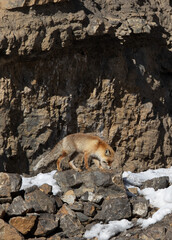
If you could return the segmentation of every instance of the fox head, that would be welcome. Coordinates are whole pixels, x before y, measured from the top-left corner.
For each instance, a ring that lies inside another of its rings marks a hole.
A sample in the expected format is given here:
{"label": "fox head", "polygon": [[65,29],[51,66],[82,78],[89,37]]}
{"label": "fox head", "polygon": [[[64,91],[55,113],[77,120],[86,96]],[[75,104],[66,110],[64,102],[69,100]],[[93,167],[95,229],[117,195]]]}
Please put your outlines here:
{"label": "fox head", "polygon": [[106,144],[107,145],[103,146],[105,144],[101,145],[100,146],[97,150],[97,155],[100,161],[100,163],[102,167],[102,168],[107,169],[111,169],[112,162],[114,161],[114,157],[115,153],[113,149],[108,145]]}

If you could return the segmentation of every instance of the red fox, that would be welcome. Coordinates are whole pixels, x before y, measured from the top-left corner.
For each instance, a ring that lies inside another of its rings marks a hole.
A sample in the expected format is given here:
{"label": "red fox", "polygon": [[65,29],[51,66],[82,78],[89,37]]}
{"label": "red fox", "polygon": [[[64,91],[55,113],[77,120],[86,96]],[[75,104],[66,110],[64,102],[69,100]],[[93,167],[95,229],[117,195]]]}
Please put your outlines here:
{"label": "red fox", "polygon": [[111,165],[114,160],[115,153],[113,149],[105,142],[97,136],[85,133],[77,133],[66,136],[60,142],[58,142],[52,150],[47,154],[43,156],[33,169],[35,170],[33,171],[39,171],[47,166],[53,162],[57,160],[57,170],[62,171],[61,167],[61,163],[64,158],[68,156],[69,158],[69,166],[74,169],[81,172],[81,168],[76,167],[72,160],[73,155],[77,153],[83,153],[84,163],[86,169],[89,169],[89,160],[91,157],[99,160],[98,168],[103,169],[111,169]]}
{"label": "red fox", "polygon": [[[75,133],[77,134],[72,134],[67,136],[61,140],[61,152],[60,156],[57,160],[57,168],[60,172],[61,170],[61,163],[62,159],[68,155],[72,156],[75,152],[84,154],[84,160],[85,168],[89,170],[89,165],[88,161],[90,157],[94,157],[98,159],[100,162],[100,168],[110,168],[112,163],[114,159],[114,155],[115,155],[114,151],[108,144],[98,137],[93,135],[81,133]],[[81,170],[79,169],[78,169],[74,166],[72,161],[69,163],[71,167],[79,171]]]}

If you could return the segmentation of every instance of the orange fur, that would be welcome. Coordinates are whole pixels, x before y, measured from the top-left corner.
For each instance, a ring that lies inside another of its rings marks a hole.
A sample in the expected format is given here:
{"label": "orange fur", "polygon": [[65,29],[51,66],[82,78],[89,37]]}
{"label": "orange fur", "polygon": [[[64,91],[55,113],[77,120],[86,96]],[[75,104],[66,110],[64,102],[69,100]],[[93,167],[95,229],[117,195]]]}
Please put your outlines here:
{"label": "orange fur", "polygon": [[[89,170],[89,158],[91,157],[95,157],[99,159],[100,163],[100,168],[110,168],[112,163],[114,159],[115,154],[113,150],[108,144],[98,137],[93,135],[81,133],[75,133],[77,134],[72,134],[67,136],[59,142],[59,143],[61,147],[61,153],[57,160],[57,168],[60,172],[62,170],[60,166],[62,161],[64,157],[68,156],[72,156],[72,154],[76,152],[79,153],[83,153],[84,155],[84,160],[85,168]],[[76,170],[81,171],[81,169],[76,168],[71,162],[70,166]]]}

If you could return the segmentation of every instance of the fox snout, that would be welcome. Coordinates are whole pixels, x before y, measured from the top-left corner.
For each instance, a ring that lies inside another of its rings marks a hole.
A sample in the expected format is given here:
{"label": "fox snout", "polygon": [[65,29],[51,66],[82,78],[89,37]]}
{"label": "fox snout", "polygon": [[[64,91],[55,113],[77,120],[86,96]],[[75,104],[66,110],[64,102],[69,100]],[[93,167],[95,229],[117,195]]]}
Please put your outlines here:
{"label": "fox snout", "polygon": [[107,169],[111,169],[111,166],[113,161],[110,159],[106,159],[102,161],[101,160],[101,164],[103,168]]}

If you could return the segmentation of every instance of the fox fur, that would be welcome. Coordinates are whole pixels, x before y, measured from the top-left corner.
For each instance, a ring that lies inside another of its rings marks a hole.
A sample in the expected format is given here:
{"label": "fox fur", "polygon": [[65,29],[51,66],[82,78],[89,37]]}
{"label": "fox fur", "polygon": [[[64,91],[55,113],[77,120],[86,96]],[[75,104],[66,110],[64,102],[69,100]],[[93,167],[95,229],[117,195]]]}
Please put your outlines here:
{"label": "fox fur", "polygon": [[99,166],[100,169],[110,169],[113,161],[114,161],[115,152],[114,151],[109,145],[100,138],[97,136],[89,134],[83,133],[76,133],[67,136],[63,138],[60,142],[58,142],[52,150],[43,158],[36,165],[34,170],[39,169],[44,166],[46,166],[46,160],[47,158],[49,163],[50,162],[57,160],[57,167],[58,171],[62,171],[61,164],[61,163],[66,156],[70,157],[69,163],[70,167],[78,171],[81,171],[81,169],[76,167],[71,159],[74,153],[83,153],[84,159],[84,164],[86,169],[89,169],[89,160],[90,158],[94,158],[98,159],[100,163]]}

